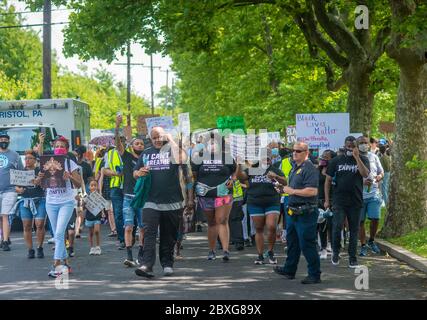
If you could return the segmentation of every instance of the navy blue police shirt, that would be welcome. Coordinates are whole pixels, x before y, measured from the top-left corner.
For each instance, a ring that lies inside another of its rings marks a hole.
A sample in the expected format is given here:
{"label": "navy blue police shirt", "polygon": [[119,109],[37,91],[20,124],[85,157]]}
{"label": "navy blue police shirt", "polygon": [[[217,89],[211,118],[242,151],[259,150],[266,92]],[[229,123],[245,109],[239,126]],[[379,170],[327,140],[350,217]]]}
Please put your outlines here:
{"label": "navy blue police shirt", "polygon": [[[318,188],[319,180],[319,174],[316,168],[310,160],[307,160],[300,165],[294,164],[294,165],[289,175],[289,186],[294,189]],[[304,197],[296,195],[289,195],[289,206],[296,206],[308,204],[317,204],[318,199],[317,196],[309,197]]]}

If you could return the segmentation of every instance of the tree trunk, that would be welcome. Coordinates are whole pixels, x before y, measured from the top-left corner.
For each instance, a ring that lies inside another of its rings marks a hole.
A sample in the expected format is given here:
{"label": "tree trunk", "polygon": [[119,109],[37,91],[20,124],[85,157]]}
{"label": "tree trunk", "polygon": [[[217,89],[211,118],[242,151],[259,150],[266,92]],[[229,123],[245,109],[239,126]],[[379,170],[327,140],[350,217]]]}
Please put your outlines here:
{"label": "tree trunk", "polygon": [[[421,160],[427,160],[427,64],[408,62],[412,59],[400,59],[400,80],[396,112],[396,140],[392,152],[392,168],[388,212],[381,235],[383,237],[398,237],[417,230],[427,226],[427,181],[420,179],[421,174],[420,170],[406,168],[406,162],[411,160],[415,154]],[[399,63],[399,58],[394,57]]]}
{"label": "tree trunk", "polygon": [[367,65],[360,64],[360,61],[355,63],[350,63],[348,71],[348,90],[349,88],[347,103],[347,110],[350,114],[350,131],[356,133],[370,134],[371,129],[374,94],[369,90],[371,70]]}

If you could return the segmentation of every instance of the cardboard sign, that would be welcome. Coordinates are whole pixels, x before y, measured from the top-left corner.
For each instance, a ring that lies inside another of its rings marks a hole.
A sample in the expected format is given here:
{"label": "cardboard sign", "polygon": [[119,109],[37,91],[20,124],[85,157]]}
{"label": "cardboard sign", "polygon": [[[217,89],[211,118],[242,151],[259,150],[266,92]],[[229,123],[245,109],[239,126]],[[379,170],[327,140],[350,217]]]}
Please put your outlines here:
{"label": "cardboard sign", "polygon": [[379,125],[379,131],[382,133],[394,133],[395,131],[395,124],[392,122],[380,122]]}
{"label": "cardboard sign", "polygon": [[233,158],[234,159],[242,159],[242,160],[246,159],[246,137],[245,135],[231,134],[230,137],[230,151]]}
{"label": "cardboard sign", "polygon": [[40,157],[40,167],[41,171],[45,174],[41,184],[42,188],[65,188],[66,184],[64,178],[63,180],[63,176],[65,169],[65,157],[63,156],[46,155]]}
{"label": "cardboard sign", "polygon": [[150,132],[153,127],[162,127],[167,132],[171,132],[175,131],[175,129],[172,117],[168,116],[164,116],[166,117],[145,118],[146,123],[148,132]]}
{"label": "cardboard sign", "polygon": [[86,209],[92,213],[95,216],[104,209],[108,207],[108,201],[103,198],[101,194],[97,192],[93,192],[88,196],[84,198],[85,205]]}
{"label": "cardboard sign", "polygon": [[10,172],[10,183],[11,185],[27,187],[30,186],[34,186],[33,180],[35,179],[35,171],[33,170],[24,171],[11,169]]}
{"label": "cardboard sign", "polygon": [[190,127],[190,117],[189,113],[182,113],[178,115],[178,125],[179,131],[182,135],[184,137],[189,137],[190,135],[191,130]]}
{"label": "cardboard sign", "polygon": [[297,140],[308,144],[310,149],[318,149],[321,151],[328,149],[337,150],[344,145],[344,140],[349,134],[350,121],[349,121],[349,113],[326,113],[322,114],[296,114],[296,126]]}

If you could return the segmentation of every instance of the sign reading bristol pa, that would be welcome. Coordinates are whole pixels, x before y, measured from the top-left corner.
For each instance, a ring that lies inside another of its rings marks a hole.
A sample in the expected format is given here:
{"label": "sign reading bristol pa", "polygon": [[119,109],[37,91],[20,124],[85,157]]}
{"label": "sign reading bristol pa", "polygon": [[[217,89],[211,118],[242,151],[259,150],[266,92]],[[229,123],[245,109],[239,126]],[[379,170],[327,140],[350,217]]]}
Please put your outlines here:
{"label": "sign reading bristol pa", "polygon": [[296,128],[297,140],[307,143],[311,149],[315,149],[324,150],[329,149],[336,150],[343,146],[345,138],[349,135],[350,122],[348,113],[325,113],[321,114],[296,114]]}

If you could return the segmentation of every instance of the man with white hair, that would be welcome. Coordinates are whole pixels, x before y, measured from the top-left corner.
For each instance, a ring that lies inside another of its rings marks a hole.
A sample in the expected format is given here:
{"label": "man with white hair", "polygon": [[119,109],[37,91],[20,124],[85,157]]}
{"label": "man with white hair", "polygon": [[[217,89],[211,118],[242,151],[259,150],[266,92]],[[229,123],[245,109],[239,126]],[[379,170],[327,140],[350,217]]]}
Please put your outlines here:
{"label": "man with white hair", "polygon": [[[138,276],[149,278],[154,277],[153,268],[156,258],[156,237],[159,225],[160,227],[160,235],[159,256],[164,275],[169,276],[173,274],[173,264],[174,260],[173,255],[178,233],[180,216],[183,214],[184,205],[183,196],[180,184],[179,173],[179,166],[185,162],[187,158],[185,151],[175,142],[170,134],[166,133],[164,129],[159,127],[153,127],[150,133],[150,136],[153,146],[144,150],[137,164],[134,169],[134,176],[137,177],[151,175],[151,187],[143,209],[144,237],[144,244],[141,265],[135,272]],[[187,206],[194,207],[193,199],[188,199]]]}

